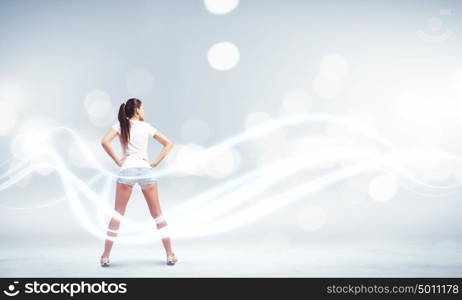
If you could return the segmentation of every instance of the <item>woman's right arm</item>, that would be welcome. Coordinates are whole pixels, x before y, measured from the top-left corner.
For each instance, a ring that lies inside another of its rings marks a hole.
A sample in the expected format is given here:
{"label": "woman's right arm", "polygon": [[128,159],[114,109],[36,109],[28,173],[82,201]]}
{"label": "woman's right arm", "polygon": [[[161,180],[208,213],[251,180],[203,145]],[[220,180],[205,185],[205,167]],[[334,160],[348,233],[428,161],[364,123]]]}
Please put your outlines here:
{"label": "woman's right arm", "polygon": [[122,166],[123,163],[125,159],[125,157],[124,157],[120,159],[116,156],[110,144],[112,141],[117,135],[117,131],[112,128],[111,127],[103,138],[102,137],[101,144],[104,149],[113,160],[118,166]]}

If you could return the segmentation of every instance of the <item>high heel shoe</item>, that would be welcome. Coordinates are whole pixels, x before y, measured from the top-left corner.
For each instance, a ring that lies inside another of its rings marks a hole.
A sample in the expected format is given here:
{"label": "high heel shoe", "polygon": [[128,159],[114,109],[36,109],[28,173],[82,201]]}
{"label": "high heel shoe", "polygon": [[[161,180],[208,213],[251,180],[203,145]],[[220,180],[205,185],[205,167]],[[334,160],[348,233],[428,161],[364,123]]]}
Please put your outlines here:
{"label": "high heel shoe", "polygon": [[173,256],[167,256],[167,265],[174,265],[178,260],[175,254],[171,255]]}
{"label": "high heel shoe", "polygon": [[100,259],[100,263],[101,267],[106,267],[110,266],[110,261],[108,257],[101,257]]}

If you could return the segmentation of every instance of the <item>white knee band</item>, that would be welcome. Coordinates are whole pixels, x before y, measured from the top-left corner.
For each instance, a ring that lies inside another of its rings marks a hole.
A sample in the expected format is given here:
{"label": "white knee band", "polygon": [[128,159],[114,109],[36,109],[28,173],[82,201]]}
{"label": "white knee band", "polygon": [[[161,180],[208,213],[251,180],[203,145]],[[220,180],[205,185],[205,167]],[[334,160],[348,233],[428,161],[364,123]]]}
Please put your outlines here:
{"label": "white knee band", "polygon": [[123,220],[124,216],[120,214],[120,213],[115,210],[113,210],[113,212],[112,217],[118,221],[119,221],[119,222]]}
{"label": "white knee band", "polygon": [[162,239],[167,238],[171,235],[169,233],[168,226],[165,226],[159,229],[158,230],[159,234],[161,238]]}
{"label": "white knee band", "polygon": [[154,219],[155,223],[157,224],[162,222],[166,220],[164,219],[163,215],[161,215],[155,218]]}
{"label": "white knee band", "polygon": [[107,229],[107,231],[105,235],[106,235],[106,239],[112,240],[114,241],[117,237],[118,234],[118,230]]}
{"label": "white knee band", "polygon": [[107,235],[106,234],[106,239],[114,242],[117,242],[119,238],[118,237],[114,237]]}
{"label": "white knee band", "polygon": [[107,240],[115,241],[119,238],[116,236],[112,236],[108,233],[106,233],[105,236]]}

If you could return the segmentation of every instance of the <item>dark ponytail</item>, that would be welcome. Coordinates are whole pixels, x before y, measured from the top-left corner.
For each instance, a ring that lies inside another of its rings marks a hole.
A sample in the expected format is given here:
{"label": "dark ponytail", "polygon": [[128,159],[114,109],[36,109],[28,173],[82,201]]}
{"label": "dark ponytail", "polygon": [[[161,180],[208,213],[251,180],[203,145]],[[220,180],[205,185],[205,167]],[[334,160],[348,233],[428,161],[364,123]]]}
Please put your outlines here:
{"label": "dark ponytail", "polygon": [[127,149],[129,138],[130,140],[130,131],[131,125],[129,119],[134,116],[137,108],[141,107],[142,102],[138,99],[134,98],[130,98],[126,103],[122,103],[119,108],[118,119],[120,124],[120,128],[121,134],[120,133],[122,148]]}

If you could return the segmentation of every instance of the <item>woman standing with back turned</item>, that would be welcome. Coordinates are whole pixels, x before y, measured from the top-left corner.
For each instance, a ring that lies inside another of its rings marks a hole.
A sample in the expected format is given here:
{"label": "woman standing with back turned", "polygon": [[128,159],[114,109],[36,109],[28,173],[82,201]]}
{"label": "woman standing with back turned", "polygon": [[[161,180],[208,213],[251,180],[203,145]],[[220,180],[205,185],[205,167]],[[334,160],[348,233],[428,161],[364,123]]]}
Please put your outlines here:
{"label": "woman standing with back turned", "polygon": [[[152,216],[161,235],[163,245],[166,251],[168,265],[173,265],[177,262],[177,258],[172,250],[170,238],[167,233],[167,222],[163,217],[158,197],[157,181],[153,172],[153,167],[157,166],[168,153],[173,146],[172,142],[151,125],[144,121],[144,107],[141,101],[135,98],[130,98],[126,103],[122,103],[119,109],[118,118],[119,122],[113,125],[101,142],[104,149],[117,165],[121,167],[118,175],[117,182],[115,202],[115,211],[123,216],[134,185],[138,183],[141,188]],[[148,142],[150,137],[152,137],[164,146],[157,158],[150,163],[147,157],[147,150]],[[109,257],[114,241],[106,238],[105,243],[104,251],[100,259],[101,266],[105,267],[110,265]],[[117,134],[119,137],[123,152],[123,157],[118,159],[111,148],[110,144]],[[121,222],[113,216],[109,223],[107,235],[112,237],[116,237]]]}

